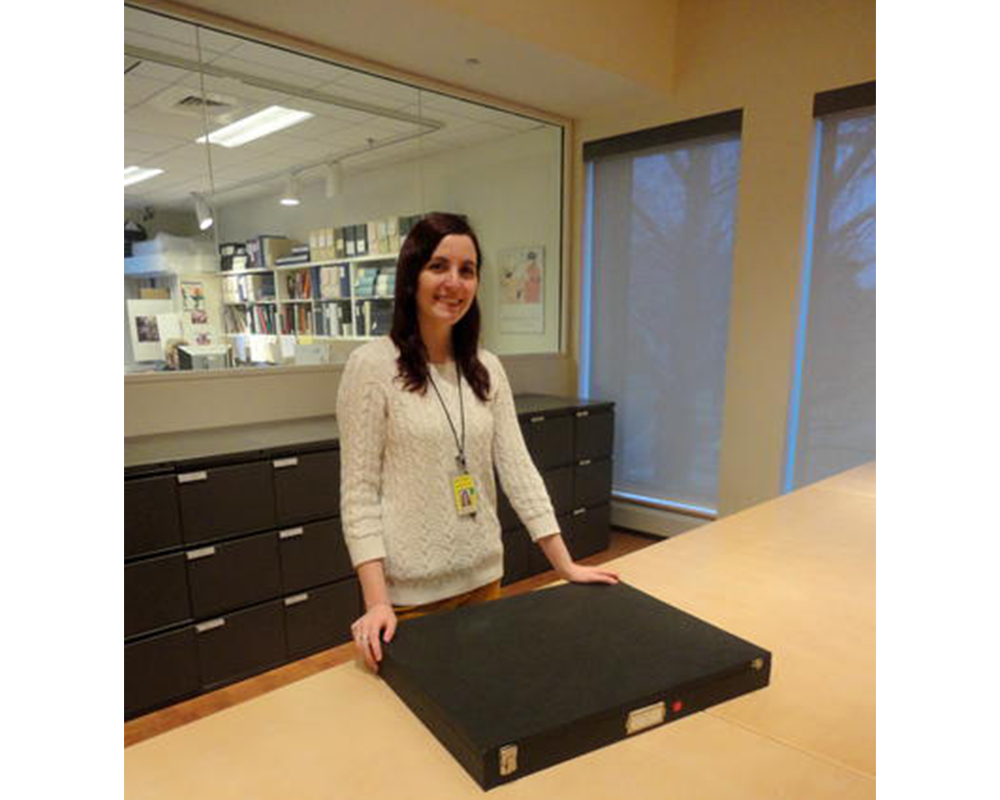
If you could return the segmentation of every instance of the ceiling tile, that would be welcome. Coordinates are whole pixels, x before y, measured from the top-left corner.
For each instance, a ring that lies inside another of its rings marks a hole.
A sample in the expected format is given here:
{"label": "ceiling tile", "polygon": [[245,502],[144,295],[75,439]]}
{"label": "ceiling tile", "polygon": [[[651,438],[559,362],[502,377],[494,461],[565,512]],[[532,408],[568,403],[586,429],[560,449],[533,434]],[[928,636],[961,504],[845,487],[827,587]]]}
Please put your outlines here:
{"label": "ceiling tile", "polygon": [[182,139],[144,132],[139,130],[130,130],[126,119],[125,140],[126,147],[144,152],[155,154],[167,152],[177,147],[189,143],[187,139]]}

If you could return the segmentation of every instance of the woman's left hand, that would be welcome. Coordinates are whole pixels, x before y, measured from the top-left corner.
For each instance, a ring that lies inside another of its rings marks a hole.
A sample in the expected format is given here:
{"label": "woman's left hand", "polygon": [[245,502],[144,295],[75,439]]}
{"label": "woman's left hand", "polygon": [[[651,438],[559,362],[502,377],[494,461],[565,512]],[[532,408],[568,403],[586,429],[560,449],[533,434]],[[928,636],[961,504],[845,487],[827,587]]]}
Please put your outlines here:
{"label": "woman's left hand", "polygon": [[563,579],[575,583],[598,583],[615,584],[619,582],[619,576],[616,572],[598,567],[594,567],[571,563],[560,575]]}

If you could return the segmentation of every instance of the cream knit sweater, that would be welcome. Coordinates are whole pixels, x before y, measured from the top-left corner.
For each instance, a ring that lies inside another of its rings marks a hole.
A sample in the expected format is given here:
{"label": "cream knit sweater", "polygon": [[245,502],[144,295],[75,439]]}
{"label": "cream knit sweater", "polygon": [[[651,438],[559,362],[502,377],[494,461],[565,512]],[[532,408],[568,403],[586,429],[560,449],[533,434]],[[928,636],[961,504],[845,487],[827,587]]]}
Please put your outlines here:
{"label": "cream knit sweater", "polygon": [[[396,605],[423,604],[460,594],[502,577],[503,553],[493,466],[515,510],[534,540],[559,531],[547,491],[524,443],[507,378],[498,358],[481,349],[479,358],[490,373],[491,386],[488,401],[480,402],[464,379],[460,382],[465,413],[466,462],[479,492],[479,510],[475,516],[458,516],[451,487],[456,471],[457,446],[441,404],[431,385],[423,395],[405,390],[398,378],[397,348],[389,338],[379,338],[353,351],[345,368],[336,401],[341,450],[341,509],[345,540],[354,566],[375,559],[383,559],[389,599]],[[461,424],[456,367],[453,362],[428,366],[460,438]]]}

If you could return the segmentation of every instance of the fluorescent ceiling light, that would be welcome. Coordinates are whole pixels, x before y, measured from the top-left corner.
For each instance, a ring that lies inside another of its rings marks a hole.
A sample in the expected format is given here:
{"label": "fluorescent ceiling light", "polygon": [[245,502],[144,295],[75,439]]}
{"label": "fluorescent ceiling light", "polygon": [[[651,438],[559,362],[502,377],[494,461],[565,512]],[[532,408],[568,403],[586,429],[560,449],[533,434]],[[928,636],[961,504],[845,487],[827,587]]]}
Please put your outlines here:
{"label": "fluorescent ceiling light", "polygon": [[128,186],[151,178],[163,173],[164,170],[156,168],[144,168],[136,166],[131,166],[124,169],[124,186]]}
{"label": "fluorescent ceiling light", "polygon": [[204,143],[207,137],[209,142],[229,148],[236,147],[297,124],[313,117],[312,113],[276,106],[272,106],[250,116],[219,129],[205,136],[197,138],[196,143]]}

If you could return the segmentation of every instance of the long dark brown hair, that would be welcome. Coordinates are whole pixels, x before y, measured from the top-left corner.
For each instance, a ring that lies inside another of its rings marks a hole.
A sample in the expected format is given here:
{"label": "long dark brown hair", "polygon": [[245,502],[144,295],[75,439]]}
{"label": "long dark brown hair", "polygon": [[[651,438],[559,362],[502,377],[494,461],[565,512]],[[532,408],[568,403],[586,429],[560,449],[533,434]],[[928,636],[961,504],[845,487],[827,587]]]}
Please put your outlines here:
{"label": "long dark brown hair", "polygon": [[[419,329],[416,299],[419,277],[443,238],[449,235],[467,235],[474,244],[477,258],[477,276],[481,281],[482,255],[477,237],[464,217],[450,213],[434,212],[428,214],[411,229],[401,248],[396,270],[394,318],[390,336],[400,352],[398,360],[399,374],[406,389],[421,393],[426,392],[428,380],[428,355]],[[474,298],[471,306],[462,318],[452,329],[452,344],[454,357],[463,377],[481,401],[487,401],[490,385],[489,373],[478,357],[478,350],[481,321],[478,299]]]}

